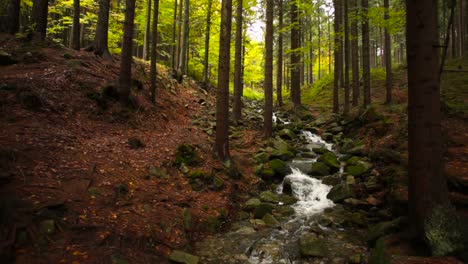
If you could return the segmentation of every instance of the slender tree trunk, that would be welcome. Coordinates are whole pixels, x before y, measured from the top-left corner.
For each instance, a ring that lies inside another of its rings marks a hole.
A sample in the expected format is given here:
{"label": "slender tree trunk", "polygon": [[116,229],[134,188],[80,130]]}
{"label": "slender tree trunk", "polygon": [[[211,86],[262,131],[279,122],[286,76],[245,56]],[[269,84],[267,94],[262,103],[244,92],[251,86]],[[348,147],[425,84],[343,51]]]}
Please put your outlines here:
{"label": "slender tree trunk", "polygon": [[282,92],[283,80],[283,31],[282,33],[283,27],[283,0],[279,0],[278,3],[278,43],[277,64],[277,74],[276,85],[277,103],[280,108],[283,104]]}
{"label": "slender tree trunk", "polygon": [[331,29],[331,25],[330,18],[327,19],[328,33],[328,57],[329,61],[328,66],[328,74],[331,74],[332,56],[332,47],[331,34],[332,36]]}
{"label": "slender tree trunk", "polygon": [[369,28],[368,9],[369,5],[368,4],[368,0],[362,0],[362,14],[363,12],[362,21],[362,48],[363,82],[364,83],[363,88],[363,108],[367,107],[371,102],[370,85],[370,59],[369,52],[370,54],[369,43]]}
{"label": "slender tree trunk", "polygon": [[[386,27],[384,31],[385,37],[385,50],[384,48],[385,56],[386,78],[386,104],[390,104],[392,101],[392,69],[391,56],[392,52],[391,47],[391,39],[390,34],[387,28]],[[390,17],[389,16],[389,0],[384,0],[385,15],[385,20],[388,21]]]}
{"label": "slender tree trunk", "polygon": [[291,79],[291,98],[295,109],[296,108],[301,105],[301,58],[300,53],[298,50],[300,47],[300,32],[298,27],[299,23],[297,0],[291,0],[291,5],[290,14],[292,27],[291,28],[291,50],[293,50],[290,55]]}
{"label": "slender tree trunk", "polygon": [[5,21],[7,28],[5,28],[6,31],[11,34],[15,34],[19,31],[20,25],[20,19],[19,21],[20,15],[20,0],[10,0],[9,3],[7,11],[7,21]]}
{"label": "slender tree trunk", "polygon": [[265,56],[265,72],[264,70],[265,78],[264,85],[265,101],[264,124],[264,136],[269,139],[272,135],[272,129],[273,125],[272,121],[273,105],[273,29],[273,13],[274,5],[273,0],[266,0],[266,23],[265,46],[266,51]]}
{"label": "slender tree trunk", "polygon": [[349,31],[349,10],[348,1],[346,0],[344,2],[344,44],[345,48],[344,57],[344,76],[345,80],[344,84],[345,88],[344,105],[344,114],[348,114],[349,113],[350,105],[350,81],[349,74],[350,58],[350,54]]}
{"label": "slender tree trunk", "polygon": [[73,18],[72,33],[71,48],[75,49],[76,50],[80,50],[80,0],[74,0],[74,13]]}
{"label": "slender tree trunk", "polygon": [[229,132],[229,85],[230,57],[231,28],[232,24],[232,0],[222,0],[220,42],[218,76],[217,102],[216,107],[216,132],[215,147],[214,151],[218,158],[223,161],[230,159],[229,148],[229,140],[228,136]]}
{"label": "slender tree trunk", "polygon": [[353,95],[352,106],[358,106],[359,98],[359,56],[358,51],[359,47],[358,42],[358,5],[357,0],[351,0],[351,4],[353,8],[352,12],[353,14],[353,18],[351,21],[351,48],[352,62],[351,60],[352,68],[352,85]]}
{"label": "slender tree trunk", "polygon": [[243,21],[242,17],[243,7],[243,0],[237,0],[236,21],[236,28],[235,51],[235,66],[234,73],[235,71],[234,80],[234,100],[233,111],[234,121],[237,123],[242,117],[242,95],[243,91],[242,76],[242,25]]}
{"label": "slender tree trunk", "polygon": [[183,26],[182,28],[183,22],[182,24],[183,18],[182,19],[183,10],[183,6],[184,0],[179,0],[178,28],[177,43],[177,53],[176,66],[174,69],[177,76],[177,72],[180,67],[180,61],[182,45],[182,36]]}
{"label": "slender tree trunk", "polygon": [[94,45],[92,49],[96,55],[109,59],[111,58],[108,48],[108,36],[109,16],[110,0],[100,0],[99,3],[98,19],[96,29],[96,33],[95,38]]}
{"label": "slender tree trunk", "polygon": [[180,60],[179,63],[178,73],[179,83],[182,79],[182,76],[187,73],[186,70],[187,57],[189,32],[189,0],[185,0],[184,3],[184,10],[183,27],[183,31]]}
{"label": "slender tree trunk", "polygon": [[321,18],[322,17],[318,16],[318,23],[317,27],[318,31],[318,78],[320,81],[321,77],[321,58],[322,54],[321,47],[321,39],[322,35],[321,28]]}
{"label": "slender tree trunk", "polygon": [[36,31],[43,40],[46,36],[47,30],[48,6],[48,1],[46,0],[34,0],[33,3],[32,19],[34,24],[35,24],[35,33]]}
{"label": "slender tree trunk", "polygon": [[121,104],[128,104],[130,95],[131,87],[131,80],[132,76],[131,72],[132,60],[133,35],[134,27],[135,5],[135,0],[126,0],[124,31],[122,50],[121,57],[121,62],[119,80],[119,84],[118,88]]}
{"label": "slender tree trunk", "polygon": [[153,20],[152,25],[152,34],[151,39],[152,37],[151,46],[151,51],[150,74],[151,96],[151,100],[155,105],[156,103],[156,92],[157,86],[156,88],[157,66],[157,51],[158,33],[159,11],[159,0],[154,0]]}
{"label": "slender tree trunk", "polygon": [[448,202],[446,181],[443,175],[442,144],[439,75],[438,71],[439,65],[439,49],[433,44],[438,42],[437,0],[407,0],[407,50],[408,72],[408,90],[409,94],[408,101],[409,185],[409,221],[414,235],[421,240],[424,236],[425,220],[432,216],[434,208],[439,205],[444,205]]}
{"label": "slender tree trunk", "polygon": [[209,56],[210,38],[211,22],[211,18],[212,0],[208,0],[208,6],[206,23],[205,38],[205,50],[204,59],[203,82],[206,87],[208,84],[208,78],[209,60]]}
{"label": "slender tree trunk", "polygon": [[154,0],[147,0],[147,5],[145,27],[144,39],[143,54],[143,59],[145,60],[149,60],[149,55],[150,39],[151,26],[150,28],[151,22],[151,2]]}
{"label": "slender tree trunk", "polygon": [[342,43],[340,35],[341,33],[341,9],[342,5],[341,0],[334,0],[335,13],[334,32],[334,45],[335,43],[334,52],[334,77],[333,100],[333,112],[338,114],[339,110],[339,83],[342,73],[340,61],[342,57]]}
{"label": "slender tree trunk", "polygon": [[177,51],[176,42],[177,23],[177,6],[178,8],[177,0],[174,0],[174,7],[173,20],[172,35],[171,54],[171,67],[175,72],[176,66],[176,49]]}

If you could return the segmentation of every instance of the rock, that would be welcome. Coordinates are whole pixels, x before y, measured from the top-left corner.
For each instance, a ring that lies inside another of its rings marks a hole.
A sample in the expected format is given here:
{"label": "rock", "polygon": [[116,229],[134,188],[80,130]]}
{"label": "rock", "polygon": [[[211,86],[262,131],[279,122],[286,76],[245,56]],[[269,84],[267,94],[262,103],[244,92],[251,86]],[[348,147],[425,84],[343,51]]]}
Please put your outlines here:
{"label": "rock", "polygon": [[280,199],[283,204],[286,205],[291,205],[297,202],[298,200],[298,199],[292,196],[288,195],[281,195]]}
{"label": "rock", "polygon": [[361,162],[358,162],[354,165],[350,165],[345,167],[345,173],[349,174],[353,176],[359,176],[367,172],[372,168],[372,164],[365,162],[359,161]]}
{"label": "rock", "polygon": [[199,257],[198,257],[182,251],[181,251],[176,250],[172,251],[169,257],[169,261],[170,260],[177,263],[190,264],[198,264],[199,260]]}
{"label": "rock", "polygon": [[266,168],[262,167],[261,169],[256,172],[257,175],[264,180],[268,181],[273,179],[275,174],[274,170],[270,168]]}
{"label": "rock", "polygon": [[0,65],[4,66],[11,65],[16,63],[18,62],[14,59],[13,59],[12,55],[9,54],[3,51],[0,51]]}
{"label": "rock", "polygon": [[187,174],[186,173],[186,178],[191,179],[206,179],[208,178],[208,174],[204,171],[198,170],[194,170],[196,171],[192,171]]}
{"label": "rock", "polygon": [[299,158],[308,159],[312,159],[317,157],[317,153],[316,155],[314,152],[304,152],[300,153],[297,155]]}
{"label": "rock", "polygon": [[299,246],[301,255],[305,257],[323,257],[327,256],[328,252],[328,247],[325,239],[319,238],[317,236],[309,234],[305,234],[300,237],[299,242]]}
{"label": "rock", "polygon": [[278,137],[276,137],[273,142],[273,148],[278,151],[283,152],[289,151],[289,146],[287,142],[282,139]]}
{"label": "rock", "polygon": [[293,191],[291,183],[291,180],[289,178],[285,178],[283,182],[283,184],[282,193],[286,195],[293,195]]}
{"label": "rock", "polygon": [[394,163],[400,164],[404,164],[405,160],[400,152],[387,148],[379,148],[375,149],[369,153],[369,156],[372,161],[378,161]]}
{"label": "rock", "polygon": [[40,232],[45,235],[51,235],[55,234],[56,230],[55,225],[55,221],[53,220],[45,220],[40,223]]}
{"label": "rock", "polygon": [[169,179],[169,175],[167,169],[164,167],[160,167],[150,166],[149,169],[149,175],[160,179]]}
{"label": "rock", "polygon": [[365,183],[364,181],[364,185],[369,192],[371,192],[379,190],[381,187],[381,185],[377,182],[377,178],[374,176],[372,176],[368,178],[367,179]]}
{"label": "rock", "polygon": [[356,180],[355,180],[354,176],[350,175],[346,175],[345,180],[346,184],[351,185],[352,185],[356,184]]}
{"label": "rock", "polygon": [[359,163],[361,161],[359,157],[353,156],[345,160],[346,165],[355,165]]}
{"label": "rock", "polygon": [[342,201],[347,198],[352,197],[355,195],[353,190],[350,186],[345,183],[341,183],[339,184],[334,186],[330,191],[326,197],[334,202],[338,202]]}
{"label": "rock", "polygon": [[279,130],[278,134],[281,139],[288,140],[292,140],[296,138],[296,136],[294,132],[293,132],[289,129],[284,129],[280,131]]}
{"label": "rock", "polygon": [[322,178],[321,179],[323,184],[334,186],[338,184],[342,181],[340,177],[337,175],[329,175]]}
{"label": "rock", "polygon": [[130,264],[130,262],[123,256],[119,254],[113,254],[111,257],[112,264]]}
{"label": "rock", "polygon": [[330,175],[330,169],[325,163],[321,162],[317,162],[311,165],[310,175],[315,176],[323,176]]}
{"label": "rock", "polygon": [[397,230],[402,222],[403,222],[403,218],[396,218],[395,220],[380,223],[370,227],[368,231],[366,239],[368,243],[372,245],[378,239],[383,236],[388,234],[393,231]]}
{"label": "rock", "polygon": [[254,209],[254,217],[255,219],[259,219],[263,218],[265,214],[269,213],[271,214],[274,208],[275,208],[273,204],[267,203],[262,203]]}
{"label": "rock", "polygon": [[271,169],[276,173],[274,174],[282,178],[291,173],[292,173],[292,171],[290,167],[282,160],[278,159],[274,159],[269,161],[269,165]]}
{"label": "rock", "polygon": [[222,190],[224,187],[224,182],[220,177],[216,176],[214,177],[213,178],[213,189],[216,190]]}
{"label": "rock", "polygon": [[319,157],[318,160],[319,162],[323,162],[324,163],[329,167],[335,170],[341,169],[340,168],[340,163],[338,160],[336,155],[332,152],[327,152]]}
{"label": "rock", "polygon": [[354,198],[348,198],[344,200],[344,203],[349,205],[356,206],[361,206],[365,205],[364,206],[368,205],[368,203]]}
{"label": "rock", "polygon": [[191,230],[193,226],[192,216],[190,210],[188,208],[184,208],[183,213],[183,217],[184,229],[187,230]]}
{"label": "rock", "polygon": [[193,191],[199,192],[205,189],[205,184],[202,180],[197,178],[198,179],[191,179],[190,178],[189,183]]}
{"label": "rock", "polygon": [[182,164],[184,164],[188,166],[195,166],[199,164],[200,162],[198,155],[197,155],[195,147],[189,144],[182,144],[177,147],[176,152],[176,158],[175,163],[178,167]]}
{"label": "rock", "polygon": [[268,213],[267,214],[266,213],[262,219],[268,227],[275,228],[280,227],[280,224],[278,220],[272,215]]}
{"label": "rock", "polygon": [[381,119],[383,117],[379,114],[378,114],[375,108],[376,107],[369,106],[359,117],[359,121],[364,124],[375,122]]}
{"label": "rock", "polygon": [[295,214],[295,209],[289,206],[281,206],[277,208],[273,211],[273,213],[274,215],[283,217],[287,217]]}
{"label": "rock", "polygon": [[364,156],[365,154],[365,145],[360,145],[356,146],[346,151],[345,154],[353,155]]}
{"label": "rock", "polygon": [[313,147],[312,150],[313,152],[317,154],[322,155],[326,153],[331,152],[331,151],[325,148],[321,147],[315,148],[317,147]]}
{"label": "rock", "polygon": [[257,154],[254,157],[257,162],[257,163],[261,164],[259,163],[266,163],[269,159],[269,154],[265,152],[261,152]]}
{"label": "rock", "polygon": [[360,253],[356,253],[358,254],[355,254],[349,257],[348,262],[351,264],[358,264],[362,263],[362,257]]}
{"label": "rock", "polygon": [[249,199],[244,205],[244,208],[247,210],[252,210],[256,208],[261,205],[261,200],[257,198],[253,198]]}
{"label": "rock", "polygon": [[279,202],[280,201],[280,197],[276,194],[270,191],[265,191],[261,193],[259,197],[261,201],[269,203],[273,203],[274,204]]}
{"label": "rock", "polygon": [[266,228],[266,224],[263,220],[259,219],[251,219],[249,222],[251,223],[253,227],[257,230],[265,229]]}
{"label": "rock", "polygon": [[343,131],[343,128],[341,126],[337,126],[330,129],[326,131],[328,131],[328,132],[333,134],[337,134]]}
{"label": "rock", "polygon": [[316,162],[312,161],[314,160],[308,159],[297,158],[292,161],[290,166],[294,168],[299,170],[305,174],[311,174],[312,164]]}
{"label": "rock", "polygon": [[279,150],[275,150],[271,153],[270,158],[271,159],[279,159],[285,161],[287,161],[293,159],[295,155],[290,151]]}

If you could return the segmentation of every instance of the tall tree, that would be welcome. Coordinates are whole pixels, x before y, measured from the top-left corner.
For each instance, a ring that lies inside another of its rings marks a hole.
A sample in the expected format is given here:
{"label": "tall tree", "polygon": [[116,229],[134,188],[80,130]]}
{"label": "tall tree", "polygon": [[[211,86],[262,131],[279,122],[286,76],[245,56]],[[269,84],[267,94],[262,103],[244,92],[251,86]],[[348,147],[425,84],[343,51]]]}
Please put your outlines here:
{"label": "tall tree", "polygon": [[350,54],[349,31],[349,18],[348,1],[346,0],[344,2],[344,85],[345,89],[344,104],[344,114],[348,114],[349,113],[350,103],[350,83],[349,78]]}
{"label": "tall tree", "polygon": [[7,19],[5,22],[4,20],[6,28],[4,28],[8,33],[13,34],[17,33],[19,31],[20,25],[19,19],[20,17],[20,7],[21,1],[19,0],[10,0],[9,3],[7,11]]}
{"label": "tall tree", "polygon": [[125,18],[124,27],[123,46],[122,44],[121,62],[119,80],[118,90],[121,103],[125,104],[129,103],[131,88],[131,75],[132,57],[133,35],[134,28],[135,6],[135,0],[126,0]]}
{"label": "tall tree", "polygon": [[46,37],[47,29],[48,7],[48,1],[46,0],[34,0],[33,3],[32,16],[32,20],[34,24],[35,29],[35,33],[36,31],[42,39]]}
{"label": "tall tree", "polygon": [[94,42],[91,46],[86,49],[88,51],[93,51],[97,55],[107,59],[112,59],[108,49],[108,38],[109,18],[110,4],[110,0],[99,0],[99,4],[98,19],[96,28],[96,32]]}
{"label": "tall tree", "polygon": [[72,48],[76,50],[80,50],[80,0],[75,0],[73,1],[74,5],[74,9],[72,30],[71,47]]}
{"label": "tall tree", "polygon": [[368,12],[369,4],[368,0],[362,0],[361,4],[362,6],[362,54],[363,76],[363,107],[367,107],[371,103],[370,84],[370,62],[369,27],[369,21]]}
{"label": "tall tree", "polygon": [[438,23],[437,0],[407,0],[406,32],[407,46],[408,80],[408,100],[409,186],[409,207],[410,225],[414,235],[421,240],[424,234],[425,221],[434,214],[434,209],[439,205],[445,205],[447,198],[446,181],[442,172],[442,144],[439,75],[439,49],[434,43],[438,43]]}
{"label": "tall tree", "polygon": [[283,78],[283,0],[278,0],[278,40],[277,63],[277,72],[276,85],[277,103],[280,108],[283,104],[282,94]]}
{"label": "tall tree", "polygon": [[386,104],[390,104],[392,101],[392,76],[391,47],[391,39],[390,34],[388,29],[389,13],[389,0],[384,0],[384,18],[387,23],[384,29],[385,41],[384,50],[386,74]]}
{"label": "tall tree", "polygon": [[208,81],[209,61],[209,55],[210,41],[211,21],[212,0],[208,0],[208,6],[206,22],[205,39],[205,50],[203,67],[203,82],[206,87],[208,85]]}
{"label": "tall tree", "polygon": [[341,16],[342,18],[341,10],[342,4],[341,0],[334,0],[335,15],[334,30],[334,77],[333,100],[333,112],[338,114],[339,110],[339,82],[341,78],[342,70],[340,61],[342,60],[342,43],[340,33],[341,35]]}
{"label": "tall tree", "polygon": [[151,51],[150,74],[151,96],[151,100],[155,105],[156,101],[156,84],[157,68],[156,64],[157,56],[157,47],[158,37],[159,5],[159,0],[154,0],[153,20],[152,27],[152,32]]}
{"label": "tall tree", "polygon": [[243,0],[237,0],[236,19],[236,28],[235,51],[235,65],[234,74],[235,72],[234,79],[234,98],[233,113],[234,119],[236,123],[242,118],[242,95],[243,91],[242,76],[242,45],[243,37],[242,39],[243,9]]}
{"label": "tall tree", "polygon": [[352,71],[352,89],[353,93],[352,100],[352,106],[358,106],[359,94],[359,56],[358,47],[359,49],[358,42],[358,5],[357,0],[351,0],[352,13],[351,24],[351,55],[352,59],[351,61],[352,67],[351,65]]}
{"label": "tall tree", "polygon": [[186,72],[187,54],[188,49],[189,31],[189,0],[185,0],[184,3],[184,9],[183,26],[182,41],[181,45],[179,61],[178,75],[179,83],[182,79],[182,76],[187,73]]}
{"label": "tall tree", "polygon": [[145,27],[144,38],[143,54],[143,58],[144,60],[148,60],[149,58],[149,52],[148,52],[150,45],[150,39],[151,26],[150,28],[151,22],[151,11],[152,1],[154,0],[147,0],[146,15]]}
{"label": "tall tree", "polygon": [[291,31],[291,50],[290,59],[291,81],[291,97],[294,108],[296,108],[301,105],[301,58],[299,48],[300,50],[300,37],[299,22],[298,0],[290,0],[290,7]]}
{"label": "tall tree", "polygon": [[174,0],[174,6],[173,21],[172,34],[171,53],[171,67],[173,70],[176,69],[176,51],[177,53],[176,40],[177,22],[177,6],[178,8],[177,0]]}
{"label": "tall tree", "polygon": [[229,82],[230,60],[230,51],[232,16],[232,0],[222,0],[221,19],[220,42],[218,76],[217,103],[216,104],[216,134],[214,151],[218,158],[223,161],[230,159],[229,148],[229,123],[228,119],[229,117]]}
{"label": "tall tree", "polygon": [[174,68],[174,72],[177,78],[178,73],[177,73],[180,66],[180,62],[182,43],[182,38],[183,24],[183,20],[182,16],[183,12],[183,5],[184,1],[183,0],[179,0],[179,8],[177,22],[178,26],[177,39],[176,59],[176,63]]}
{"label": "tall tree", "polygon": [[267,139],[272,136],[272,130],[273,96],[273,4],[273,0],[266,0],[266,23],[265,46],[265,69],[264,74],[265,78],[264,83],[265,102],[264,121],[264,135]]}

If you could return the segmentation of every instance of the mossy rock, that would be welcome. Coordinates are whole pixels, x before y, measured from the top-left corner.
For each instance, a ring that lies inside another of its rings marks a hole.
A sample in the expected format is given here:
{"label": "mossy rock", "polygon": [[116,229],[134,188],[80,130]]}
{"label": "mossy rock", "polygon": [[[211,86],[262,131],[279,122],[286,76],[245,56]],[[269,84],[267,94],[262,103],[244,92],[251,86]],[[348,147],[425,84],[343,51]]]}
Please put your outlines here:
{"label": "mossy rock", "polygon": [[325,148],[319,147],[317,148],[312,148],[312,151],[317,154],[322,155],[326,153],[331,152],[331,151]]}
{"label": "mossy rock", "polygon": [[277,175],[281,177],[284,177],[292,172],[291,168],[282,160],[278,159],[274,159],[269,161],[269,166],[275,173],[275,175]]}
{"label": "mossy rock", "polygon": [[343,180],[337,175],[329,175],[322,178],[321,179],[323,184],[329,185],[332,186],[338,185]]}
{"label": "mossy rock", "polygon": [[218,191],[223,189],[224,187],[224,182],[220,177],[216,176],[214,176],[213,179],[213,188],[214,190],[218,190]]}
{"label": "mossy rock", "polygon": [[290,205],[294,204],[299,200],[293,196],[287,195],[281,195],[280,197],[280,201],[285,205]]}
{"label": "mossy rock", "polygon": [[258,163],[266,163],[269,159],[269,154],[265,152],[261,152],[257,154],[254,157],[254,158],[257,162]]}
{"label": "mossy rock", "polygon": [[338,160],[336,155],[332,152],[327,152],[319,157],[317,161],[322,162],[332,169],[337,170],[340,168],[340,163]]}
{"label": "mossy rock", "polygon": [[255,219],[259,219],[263,218],[265,214],[270,213],[270,215],[275,208],[276,207],[272,204],[268,203],[261,203],[259,206],[254,209],[254,217]]}
{"label": "mossy rock", "polygon": [[280,226],[280,222],[272,215],[269,213],[268,213],[264,215],[262,219],[268,227],[275,228],[279,227]]}
{"label": "mossy rock", "polygon": [[199,179],[204,180],[209,178],[209,174],[204,171],[200,170],[196,170],[189,172],[186,176],[186,178],[191,179]]}
{"label": "mossy rock", "polygon": [[274,177],[275,173],[273,169],[269,168],[264,168],[262,167],[256,174],[261,178],[264,180],[272,180]]}
{"label": "mossy rock", "polygon": [[273,212],[273,214],[279,217],[287,217],[291,216],[295,214],[295,209],[289,206],[278,206]]}
{"label": "mossy rock", "polygon": [[322,238],[318,238],[316,235],[306,234],[307,235],[302,235],[299,240],[299,247],[301,255],[305,257],[324,257],[328,255],[328,248],[326,240]]}
{"label": "mossy rock", "polygon": [[169,256],[169,260],[175,262],[175,263],[190,264],[198,264],[199,262],[199,257],[182,251],[177,250],[173,250]]}
{"label": "mossy rock", "polygon": [[259,206],[261,205],[261,200],[257,198],[252,198],[248,200],[247,200],[245,204],[244,203],[244,208],[247,210],[253,210]]}
{"label": "mossy rock", "polygon": [[279,159],[285,161],[287,161],[293,159],[295,155],[290,151],[279,150],[275,150],[271,153],[270,158],[271,159]]}
{"label": "mossy rock", "polygon": [[279,130],[278,135],[279,137],[285,140],[292,140],[296,138],[296,136],[294,132],[289,129],[284,129],[280,131]]}
{"label": "mossy rock", "polygon": [[327,198],[333,201],[334,202],[340,202],[347,198],[356,196],[355,195],[355,193],[353,189],[347,184],[343,182],[339,184],[334,186],[327,195]]}
{"label": "mossy rock", "polygon": [[276,203],[280,202],[280,196],[270,191],[263,191],[259,196],[260,200],[264,202],[271,203]]}
{"label": "mossy rock", "polygon": [[359,163],[361,161],[359,157],[355,156],[351,156],[351,157],[345,160],[346,164],[349,165],[355,165]]}
{"label": "mossy rock", "polygon": [[393,220],[392,221],[382,222],[372,226],[368,230],[366,239],[369,244],[371,245],[381,237],[390,233],[391,232],[398,230],[398,229],[403,221],[403,218],[397,218]]}
{"label": "mossy rock", "polygon": [[184,164],[190,166],[195,166],[199,165],[200,161],[200,160],[196,152],[196,148],[192,145],[188,144],[182,144],[177,147],[176,152],[176,159],[175,163],[178,167],[179,165]]}
{"label": "mossy rock", "polygon": [[323,176],[330,175],[331,171],[329,167],[324,163],[322,162],[317,162],[313,164],[312,165],[310,173],[313,176]]}
{"label": "mossy rock", "polygon": [[350,165],[345,167],[345,173],[349,174],[353,176],[359,176],[367,172],[371,169],[372,165],[369,163],[362,162],[358,162],[354,165]]}
{"label": "mossy rock", "polygon": [[371,251],[370,256],[368,262],[370,264],[390,264],[391,262],[391,258],[387,250],[384,238],[379,238],[375,246]]}

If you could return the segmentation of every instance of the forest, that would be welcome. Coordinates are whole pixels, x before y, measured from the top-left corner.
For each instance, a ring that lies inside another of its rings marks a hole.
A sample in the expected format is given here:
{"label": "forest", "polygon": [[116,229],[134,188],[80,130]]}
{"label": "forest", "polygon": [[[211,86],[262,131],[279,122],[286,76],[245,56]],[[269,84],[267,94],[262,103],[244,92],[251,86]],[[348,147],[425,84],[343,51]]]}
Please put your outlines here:
{"label": "forest", "polygon": [[236,264],[367,263],[371,264],[468,263],[468,0],[233,0],[1,0],[0,5],[0,255],[2,263],[135,263]]}

